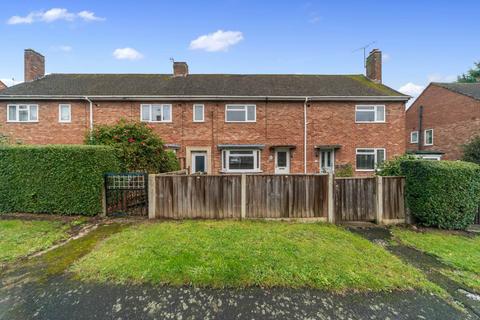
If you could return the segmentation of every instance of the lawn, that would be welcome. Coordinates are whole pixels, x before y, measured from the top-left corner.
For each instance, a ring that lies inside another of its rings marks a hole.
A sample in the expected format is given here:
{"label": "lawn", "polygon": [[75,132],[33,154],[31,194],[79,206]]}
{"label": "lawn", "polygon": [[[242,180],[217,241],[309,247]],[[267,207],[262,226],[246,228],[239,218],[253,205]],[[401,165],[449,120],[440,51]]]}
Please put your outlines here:
{"label": "lawn", "polygon": [[279,222],[197,221],[145,223],[129,227],[103,241],[96,249],[74,264],[71,270],[80,278],[87,281],[144,282],[159,284],[207,286],[217,288],[254,286],[311,287],[342,291],[350,289],[367,290],[381,290],[419,288],[429,290],[438,290],[418,270],[405,264],[382,248],[337,226],[319,223],[307,224]]}
{"label": "lawn", "polygon": [[13,220],[0,220],[0,264],[10,262],[15,259],[47,248],[57,241],[66,238],[69,225],[58,221],[35,221]]}
{"label": "lawn", "polygon": [[480,293],[480,236],[472,237],[456,234],[448,231],[436,230],[431,230],[423,232],[419,232],[398,228],[394,228],[393,233],[396,238],[400,240],[403,244],[414,247],[424,252],[437,256],[446,264],[451,266],[456,270],[440,270],[445,274],[463,283]]}

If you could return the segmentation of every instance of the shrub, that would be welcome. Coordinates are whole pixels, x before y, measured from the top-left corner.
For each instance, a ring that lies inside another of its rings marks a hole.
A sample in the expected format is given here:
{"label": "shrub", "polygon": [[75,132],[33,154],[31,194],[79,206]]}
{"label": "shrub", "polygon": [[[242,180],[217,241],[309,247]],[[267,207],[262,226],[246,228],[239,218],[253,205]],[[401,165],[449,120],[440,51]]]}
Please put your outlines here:
{"label": "shrub", "polygon": [[116,125],[102,125],[95,127],[92,133],[87,134],[85,142],[91,145],[106,145],[111,146],[117,149],[119,158],[122,164],[122,170],[129,171],[137,171],[153,173],[158,173],[178,170],[179,164],[174,154],[165,151],[162,140],[154,132],[150,126],[144,123],[136,122],[128,122],[125,120],[120,120]]}
{"label": "shrub", "polygon": [[340,177],[353,177],[354,175],[353,167],[349,162],[348,164],[338,165],[336,169],[335,170],[335,176]]}
{"label": "shrub", "polygon": [[36,146],[0,146],[0,212],[20,212],[94,215],[102,211],[101,193],[104,173],[119,170],[119,162],[112,148],[103,146],[62,145]]}
{"label": "shrub", "polygon": [[465,161],[472,162],[478,164],[480,164],[480,136],[476,136],[468,143],[464,145],[463,146],[463,158],[461,158]]}
{"label": "shrub", "polygon": [[403,161],[401,164],[402,173],[406,176],[406,192],[407,202],[412,214],[420,224],[427,226],[434,226],[447,229],[464,229],[472,223],[476,214],[478,206],[480,202],[480,166],[470,163],[459,161],[427,161],[415,160],[413,161]]}
{"label": "shrub", "polygon": [[383,162],[379,167],[376,173],[377,175],[382,176],[403,176],[403,174],[401,168],[401,163],[405,161],[414,160],[415,160],[419,159],[415,156],[410,154],[405,154],[403,155],[394,157],[393,159]]}

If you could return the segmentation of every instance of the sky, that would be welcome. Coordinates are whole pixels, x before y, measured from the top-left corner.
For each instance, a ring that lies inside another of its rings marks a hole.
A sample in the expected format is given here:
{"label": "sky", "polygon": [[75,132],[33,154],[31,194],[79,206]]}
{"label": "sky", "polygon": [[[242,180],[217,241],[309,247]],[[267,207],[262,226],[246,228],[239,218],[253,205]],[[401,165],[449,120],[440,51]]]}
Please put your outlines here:
{"label": "sky", "polygon": [[357,49],[373,42],[367,50],[377,48],[383,51],[383,83],[391,87],[416,97],[430,81],[450,82],[473,66],[474,61],[480,61],[480,26],[478,17],[480,0],[446,1],[442,0],[326,1],[244,1],[240,0],[208,1],[115,1],[103,0],[67,1],[2,1],[0,13],[0,36],[2,43],[0,54],[0,79],[8,85],[23,81],[23,50],[30,47],[46,56],[46,73],[171,73],[171,57],[177,61],[188,61],[190,73],[360,74],[364,72],[363,51]]}

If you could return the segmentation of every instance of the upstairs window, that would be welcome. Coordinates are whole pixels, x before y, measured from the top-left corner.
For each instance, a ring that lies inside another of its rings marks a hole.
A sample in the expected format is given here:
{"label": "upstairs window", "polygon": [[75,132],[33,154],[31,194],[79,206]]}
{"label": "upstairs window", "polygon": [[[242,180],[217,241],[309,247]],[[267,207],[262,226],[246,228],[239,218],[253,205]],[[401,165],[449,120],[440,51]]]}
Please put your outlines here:
{"label": "upstairs window", "polygon": [[193,107],[193,121],[196,122],[204,122],[204,105],[202,104],[194,104]]}
{"label": "upstairs window", "polygon": [[256,122],[256,105],[226,105],[225,118],[225,122]]}
{"label": "upstairs window", "polygon": [[418,131],[412,131],[410,135],[410,143],[414,144],[418,143],[419,133]]}
{"label": "upstairs window", "polygon": [[71,105],[69,104],[60,104],[59,107],[59,122],[66,123],[72,122],[71,121]]}
{"label": "upstairs window", "polygon": [[424,140],[424,144],[425,146],[429,146],[433,145],[433,129],[427,129],[426,131],[425,129]]}
{"label": "upstairs window", "polygon": [[141,104],[141,121],[148,122],[172,122],[172,104]]}
{"label": "upstairs window", "polygon": [[385,148],[360,148],[356,150],[356,171],[373,171],[380,165],[384,162],[386,158],[385,153]]}
{"label": "upstairs window", "polygon": [[385,105],[376,105],[372,106],[368,105],[356,105],[355,120],[358,123],[381,123],[385,122]]}
{"label": "upstairs window", "polygon": [[18,104],[20,105],[8,105],[7,122],[38,122],[38,105]]}

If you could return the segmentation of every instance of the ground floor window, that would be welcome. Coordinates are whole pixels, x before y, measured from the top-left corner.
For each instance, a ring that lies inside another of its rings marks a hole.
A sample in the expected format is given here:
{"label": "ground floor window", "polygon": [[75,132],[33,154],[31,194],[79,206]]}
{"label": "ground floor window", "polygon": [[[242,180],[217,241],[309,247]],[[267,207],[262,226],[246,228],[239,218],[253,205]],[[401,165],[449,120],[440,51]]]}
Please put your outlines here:
{"label": "ground floor window", "polygon": [[385,148],[357,148],[356,151],[356,167],[357,171],[372,171],[376,169],[379,165],[385,161],[386,157]]}
{"label": "ground floor window", "polygon": [[247,150],[244,149],[240,150],[222,150],[222,165],[223,171],[228,172],[256,172],[260,171],[260,150]]}

